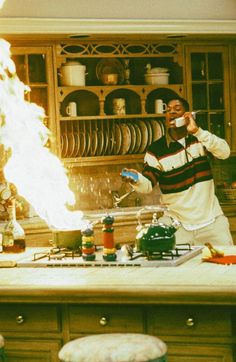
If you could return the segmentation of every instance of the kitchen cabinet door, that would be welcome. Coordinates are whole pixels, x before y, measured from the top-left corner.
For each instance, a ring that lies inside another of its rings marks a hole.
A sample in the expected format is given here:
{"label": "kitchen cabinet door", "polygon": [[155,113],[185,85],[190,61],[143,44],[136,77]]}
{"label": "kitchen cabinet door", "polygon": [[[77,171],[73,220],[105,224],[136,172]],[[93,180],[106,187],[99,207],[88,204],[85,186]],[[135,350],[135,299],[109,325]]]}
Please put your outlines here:
{"label": "kitchen cabinet door", "polygon": [[[12,59],[15,63],[17,75],[22,82],[30,87],[30,91],[25,95],[25,99],[30,102],[34,103],[43,108],[46,116],[43,122],[51,130],[54,135],[56,131],[56,125],[54,121],[55,117],[54,104],[53,74],[52,53],[52,47],[30,46],[25,47],[15,46],[11,47]],[[55,151],[56,145],[48,142],[48,146]]]}
{"label": "kitchen cabinet door", "polygon": [[230,48],[230,91],[231,111],[231,118],[230,120],[232,128],[232,138],[231,149],[234,154],[236,154],[236,45],[232,45]]}
{"label": "kitchen cabinet door", "polygon": [[62,345],[61,341],[39,340],[30,340],[30,338],[26,338],[20,339],[20,338],[16,340],[12,339],[6,340],[6,349],[7,361],[10,362],[59,362],[58,353]]}
{"label": "kitchen cabinet door", "polygon": [[228,346],[210,345],[193,344],[183,343],[168,343],[168,361],[171,362],[207,362],[233,362],[232,352],[232,348]]}
{"label": "kitchen cabinet door", "polygon": [[229,91],[230,87],[229,82],[229,50],[228,46],[217,46],[197,45],[195,46],[186,46],[186,75],[187,97],[189,101],[191,109],[198,111],[197,116],[197,123],[204,129],[206,129],[220,137],[226,139],[233,149],[232,134],[230,95]]}

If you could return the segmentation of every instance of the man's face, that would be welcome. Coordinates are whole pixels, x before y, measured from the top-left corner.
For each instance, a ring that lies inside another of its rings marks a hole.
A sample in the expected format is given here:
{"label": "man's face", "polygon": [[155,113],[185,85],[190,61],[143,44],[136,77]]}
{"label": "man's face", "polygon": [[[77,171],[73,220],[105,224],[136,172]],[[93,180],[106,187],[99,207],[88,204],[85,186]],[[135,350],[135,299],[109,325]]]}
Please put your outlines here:
{"label": "man's face", "polygon": [[185,112],[185,110],[182,104],[179,100],[171,100],[168,104],[166,112],[166,127],[169,128],[175,128],[175,119],[182,116]]}

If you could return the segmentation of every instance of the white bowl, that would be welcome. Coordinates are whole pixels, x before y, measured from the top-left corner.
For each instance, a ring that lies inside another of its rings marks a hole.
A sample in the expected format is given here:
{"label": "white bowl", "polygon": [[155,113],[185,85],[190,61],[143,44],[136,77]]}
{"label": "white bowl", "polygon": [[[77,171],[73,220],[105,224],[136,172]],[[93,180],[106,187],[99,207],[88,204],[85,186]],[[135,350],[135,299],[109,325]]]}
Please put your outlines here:
{"label": "white bowl", "polygon": [[169,73],[147,73],[144,75],[146,84],[152,85],[159,84],[168,84],[169,80]]}
{"label": "white bowl", "polygon": [[147,69],[147,73],[153,73],[151,74],[156,73],[167,73],[168,71],[168,69],[167,68],[155,67],[153,68],[152,68],[148,70]]}

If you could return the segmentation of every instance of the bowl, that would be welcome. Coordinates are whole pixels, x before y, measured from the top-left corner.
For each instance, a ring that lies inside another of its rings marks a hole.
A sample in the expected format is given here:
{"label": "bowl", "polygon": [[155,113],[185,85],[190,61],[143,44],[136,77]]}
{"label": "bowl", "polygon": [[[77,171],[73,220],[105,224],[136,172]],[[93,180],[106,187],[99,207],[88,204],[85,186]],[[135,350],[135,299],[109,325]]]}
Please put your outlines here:
{"label": "bowl", "polygon": [[149,70],[148,68],[147,73],[153,73],[151,74],[158,73],[167,73],[168,71],[168,69],[167,68],[155,67],[150,69]]}
{"label": "bowl", "polygon": [[144,75],[146,84],[152,85],[161,84],[168,84],[169,80],[169,73],[147,73]]}

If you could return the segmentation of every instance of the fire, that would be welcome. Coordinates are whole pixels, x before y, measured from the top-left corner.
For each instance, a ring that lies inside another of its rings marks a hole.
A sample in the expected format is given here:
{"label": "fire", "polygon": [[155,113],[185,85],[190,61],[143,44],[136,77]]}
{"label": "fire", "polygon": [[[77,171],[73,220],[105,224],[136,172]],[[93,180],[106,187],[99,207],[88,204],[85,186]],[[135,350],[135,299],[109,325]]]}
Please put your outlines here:
{"label": "fire", "polygon": [[80,229],[84,227],[86,222],[81,211],[69,211],[68,206],[73,205],[75,201],[75,197],[69,186],[69,182],[66,170],[59,159],[45,146],[50,136],[50,130],[42,123],[45,116],[44,109],[33,103],[28,102],[24,98],[25,93],[30,91],[29,87],[20,81],[16,73],[15,65],[11,58],[10,45],[7,41],[0,39],[0,143],[3,144],[6,151],[10,151],[10,156],[4,168],[4,174],[7,181],[13,183],[17,188],[18,193],[22,196],[32,205],[36,212],[50,227],[58,229]]}

